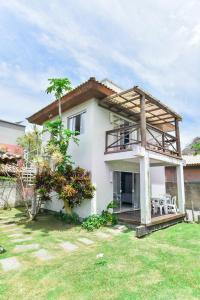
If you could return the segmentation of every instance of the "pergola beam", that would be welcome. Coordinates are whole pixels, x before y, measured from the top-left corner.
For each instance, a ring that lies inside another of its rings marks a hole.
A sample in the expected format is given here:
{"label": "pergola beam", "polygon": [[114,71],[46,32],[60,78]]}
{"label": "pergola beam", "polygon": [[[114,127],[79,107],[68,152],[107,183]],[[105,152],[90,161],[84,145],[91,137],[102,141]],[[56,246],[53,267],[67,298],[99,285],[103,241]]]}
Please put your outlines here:
{"label": "pergola beam", "polygon": [[145,104],[145,97],[143,94],[140,99],[140,115],[141,131],[141,146],[142,146],[146,148],[146,121]]}
{"label": "pergola beam", "polygon": [[178,122],[177,118],[175,118],[175,130],[177,145],[177,150],[179,154],[179,156],[181,156],[181,152],[180,137],[179,124],[179,120]]}
{"label": "pergola beam", "polygon": [[[147,120],[148,121],[152,119],[157,117],[155,114],[154,116],[148,117]],[[166,112],[164,113],[159,115],[159,117],[167,115],[170,115]],[[145,112],[148,113],[148,111]]]}
{"label": "pergola beam", "polygon": [[167,112],[175,117],[179,120],[181,120],[181,116],[180,116],[174,112],[165,105],[163,104],[158,100],[153,97],[149,94],[144,91],[137,86],[136,86],[132,89],[136,92],[141,95],[144,95],[145,97],[145,99],[149,100],[156,105],[161,109]]}

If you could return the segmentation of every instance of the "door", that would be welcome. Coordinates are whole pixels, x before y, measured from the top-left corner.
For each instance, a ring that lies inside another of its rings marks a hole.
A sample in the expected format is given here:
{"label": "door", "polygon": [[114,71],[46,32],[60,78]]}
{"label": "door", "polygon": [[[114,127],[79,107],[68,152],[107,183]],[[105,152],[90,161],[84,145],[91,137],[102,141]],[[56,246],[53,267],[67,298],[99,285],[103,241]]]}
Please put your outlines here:
{"label": "door", "polygon": [[132,200],[133,182],[133,174],[128,172],[121,172],[121,197],[122,205],[127,205],[127,207],[131,206],[132,208]]}

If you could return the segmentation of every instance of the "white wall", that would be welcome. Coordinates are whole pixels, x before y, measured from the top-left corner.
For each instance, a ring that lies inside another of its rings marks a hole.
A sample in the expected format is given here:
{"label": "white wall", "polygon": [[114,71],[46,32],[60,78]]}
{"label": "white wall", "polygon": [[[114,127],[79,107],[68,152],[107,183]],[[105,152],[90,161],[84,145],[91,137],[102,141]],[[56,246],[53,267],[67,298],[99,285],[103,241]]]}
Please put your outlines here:
{"label": "white wall", "polygon": [[152,197],[158,197],[166,193],[165,176],[165,167],[161,166],[157,167],[150,167],[150,175],[151,189],[151,193]]}
{"label": "white wall", "polygon": [[[85,129],[84,133],[78,136],[79,140],[79,145],[77,145],[73,142],[70,143],[69,148],[69,153],[72,157],[72,160],[75,164],[75,166],[79,166],[84,168],[88,170],[88,171],[92,171],[92,152],[91,148],[92,140],[93,115],[92,108],[94,100],[91,99],[85,102],[70,109],[62,114],[62,118],[66,128],[67,126],[67,122],[68,118],[83,111],[86,111],[85,120]],[[81,206],[74,209],[79,215],[83,218],[92,213],[95,213],[94,209],[95,205],[95,199],[91,200],[85,200],[81,205]],[[45,206],[46,208],[51,210],[58,211],[63,208],[63,202],[54,195],[53,200],[48,202]],[[47,139],[47,135],[44,135],[43,139],[46,143]]]}
{"label": "white wall", "polygon": [[96,213],[100,213],[106,208],[107,204],[113,200],[113,188],[109,165],[104,162],[105,140],[105,132],[108,130],[113,129],[113,126],[110,121],[110,112],[107,110],[99,106],[96,99],[92,104],[92,145],[92,178],[93,182],[96,187],[95,203],[96,205]]}

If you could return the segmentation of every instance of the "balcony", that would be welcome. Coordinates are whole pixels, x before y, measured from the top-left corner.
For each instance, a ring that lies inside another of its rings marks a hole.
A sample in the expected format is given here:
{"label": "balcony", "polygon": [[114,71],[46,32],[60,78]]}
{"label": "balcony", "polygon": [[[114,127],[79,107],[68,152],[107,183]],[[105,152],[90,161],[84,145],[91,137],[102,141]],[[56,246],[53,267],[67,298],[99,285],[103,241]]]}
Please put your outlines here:
{"label": "balcony", "polygon": [[145,149],[171,156],[180,158],[181,156],[180,138],[179,127],[179,123],[182,119],[181,116],[144,90],[136,86],[128,90],[113,94],[101,100],[98,104],[102,107],[117,115],[129,120],[129,126],[121,126],[115,129],[106,132],[105,154],[109,153],[126,151],[134,149],[134,144],[140,144]]}
{"label": "balcony", "polygon": [[136,123],[129,126],[120,127],[112,130],[106,131],[105,142],[105,154],[126,151],[132,150],[134,144],[139,144],[143,146],[148,150],[149,150],[167,155],[175,157],[179,157],[182,155],[179,151],[179,142],[177,137],[173,135],[163,131],[149,124],[146,124],[145,139],[145,144],[142,145],[141,131],[141,127],[140,123]]}

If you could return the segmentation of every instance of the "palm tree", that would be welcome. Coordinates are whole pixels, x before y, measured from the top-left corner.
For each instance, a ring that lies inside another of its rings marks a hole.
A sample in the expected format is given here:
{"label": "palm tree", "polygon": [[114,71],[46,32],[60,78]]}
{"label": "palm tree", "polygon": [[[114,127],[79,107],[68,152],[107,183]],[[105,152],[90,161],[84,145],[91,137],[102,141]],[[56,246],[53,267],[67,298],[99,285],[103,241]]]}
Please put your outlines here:
{"label": "palm tree", "polygon": [[61,101],[62,96],[67,92],[71,91],[72,89],[70,80],[67,78],[49,78],[48,80],[50,84],[47,88],[46,91],[47,94],[53,94],[56,99],[58,100],[58,109],[60,120],[62,120],[62,116]]}

